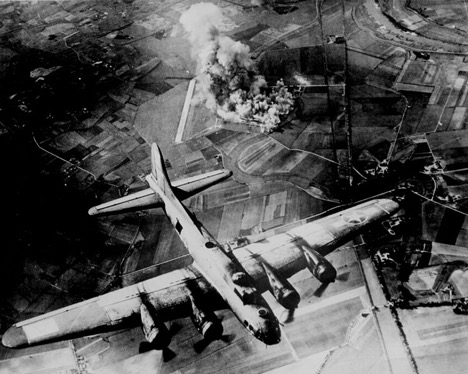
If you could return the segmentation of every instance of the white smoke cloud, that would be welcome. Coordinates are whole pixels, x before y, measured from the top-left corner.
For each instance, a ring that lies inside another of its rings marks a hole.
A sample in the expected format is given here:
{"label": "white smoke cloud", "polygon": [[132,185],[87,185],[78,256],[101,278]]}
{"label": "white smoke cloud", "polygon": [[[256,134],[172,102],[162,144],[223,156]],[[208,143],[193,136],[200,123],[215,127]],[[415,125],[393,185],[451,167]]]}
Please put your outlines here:
{"label": "white smoke cloud", "polygon": [[192,54],[196,58],[198,67],[198,85],[201,97],[197,98],[210,109],[226,120],[237,122],[245,121],[258,124],[265,131],[272,131],[281,121],[281,116],[285,115],[293,108],[294,102],[293,96],[284,86],[281,80],[269,95],[266,91],[267,85],[264,77],[258,73],[256,66],[250,56],[249,47],[223,34],[220,29],[226,20],[220,8],[211,3],[199,3],[192,6],[181,15],[180,22],[184,28],[192,45]]}

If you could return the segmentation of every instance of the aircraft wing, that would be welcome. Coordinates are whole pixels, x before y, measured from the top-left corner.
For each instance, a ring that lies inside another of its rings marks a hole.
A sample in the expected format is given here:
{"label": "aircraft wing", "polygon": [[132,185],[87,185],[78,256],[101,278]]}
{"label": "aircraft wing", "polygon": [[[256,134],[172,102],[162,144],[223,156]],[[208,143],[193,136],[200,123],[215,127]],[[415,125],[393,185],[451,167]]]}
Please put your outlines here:
{"label": "aircraft wing", "polygon": [[256,280],[257,288],[262,291],[270,289],[263,262],[283,276],[288,278],[308,266],[311,272],[319,260],[310,261],[310,257],[322,258],[337,248],[358,235],[372,224],[386,219],[400,210],[399,204],[391,199],[375,199],[314,221],[295,226],[289,230],[260,240],[232,250],[232,252],[249,274]]}
{"label": "aircraft wing", "polygon": [[[3,334],[2,343],[8,347],[19,347],[46,342],[67,339],[107,331],[141,323],[141,304],[151,305],[159,323],[189,316],[192,312],[193,298],[209,300],[209,309],[218,310],[227,307],[214,288],[193,265],[185,267],[115,291],[27,320],[15,324]],[[291,286],[285,279],[307,267],[321,282],[331,282],[330,278],[320,279],[324,275],[318,272],[326,261],[323,257],[361,232],[371,224],[389,217],[400,209],[398,203],[388,198],[370,201],[320,219],[293,228],[285,232],[265,238],[257,242],[232,250],[231,253],[255,281],[257,289],[262,292],[269,290],[279,299],[283,298],[282,306],[293,309],[299,301],[298,296],[294,295],[288,301],[284,295],[291,295]]]}
{"label": "aircraft wing", "polygon": [[[155,208],[162,207],[162,199],[150,188],[144,190],[104,203],[93,207],[89,209],[88,214],[94,216],[102,216]],[[198,175],[178,180],[173,182],[174,191],[177,197],[182,200],[190,197],[229,177],[233,173],[225,169],[221,169]]]}
{"label": "aircraft wing", "polygon": [[127,326],[133,326],[141,323],[140,314],[140,307],[143,298],[152,305],[159,321],[163,322],[189,316],[191,312],[190,303],[190,295],[195,293],[200,297],[210,297],[210,303],[219,310],[222,306],[222,302],[213,289],[194,267],[188,266],[134,285],[130,286],[75,304],[15,324],[3,334],[2,342],[5,346],[15,348],[36,344],[73,338],[113,330]]}

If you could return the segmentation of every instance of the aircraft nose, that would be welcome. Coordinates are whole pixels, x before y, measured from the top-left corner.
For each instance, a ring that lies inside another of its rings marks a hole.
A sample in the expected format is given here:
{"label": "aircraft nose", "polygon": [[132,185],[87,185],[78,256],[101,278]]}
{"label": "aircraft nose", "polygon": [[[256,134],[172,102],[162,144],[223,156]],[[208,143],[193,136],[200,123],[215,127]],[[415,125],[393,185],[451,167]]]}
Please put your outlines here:
{"label": "aircraft nose", "polygon": [[281,341],[281,337],[280,334],[269,334],[264,337],[263,342],[268,345],[273,345],[277,344]]}
{"label": "aircraft nose", "polygon": [[2,344],[7,347],[12,348],[16,348],[27,345],[28,344],[28,340],[26,335],[22,327],[11,326],[6,332],[5,332],[2,338]]}
{"label": "aircraft nose", "polygon": [[278,344],[281,340],[281,331],[279,327],[280,326],[276,324],[271,321],[266,321],[265,327],[263,330],[262,339],[261,339],[265,344],[269,345],[273,345]]}

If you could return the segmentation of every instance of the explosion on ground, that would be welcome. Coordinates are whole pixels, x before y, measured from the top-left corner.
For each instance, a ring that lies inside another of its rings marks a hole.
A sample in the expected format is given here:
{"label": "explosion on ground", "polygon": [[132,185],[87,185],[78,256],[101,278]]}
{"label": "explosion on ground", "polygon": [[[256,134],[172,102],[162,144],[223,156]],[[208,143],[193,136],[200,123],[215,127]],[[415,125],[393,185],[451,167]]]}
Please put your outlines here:
{"label": "explosion on ground", "polygon": [[220,8],[210,3],[199,3],[191,6],[181,17],[180,21],[184,28],[192,45],[192,52],[197,61],[198,75],[197,79],[200,92],[199,100],[225,120],[236,122],[244,122],[257,125],[265,132],[271,132],[280,124],[282,119],[294,108],[294,96],[285,86],[282,80],[278,81],[276,86],[270,89],[264,77],[260,75],[254,62],[251,58],[248,46],[225,35],[220,31],[224,17]]}

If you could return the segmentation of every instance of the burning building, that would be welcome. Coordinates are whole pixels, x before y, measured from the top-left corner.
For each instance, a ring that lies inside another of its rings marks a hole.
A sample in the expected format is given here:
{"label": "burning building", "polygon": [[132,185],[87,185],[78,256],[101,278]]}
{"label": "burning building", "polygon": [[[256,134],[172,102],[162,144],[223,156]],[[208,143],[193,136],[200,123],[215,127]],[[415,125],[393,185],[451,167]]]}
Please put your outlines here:
{"label": "burning building", "polygon": [[192,6],[181,16],[180,21],[184,28],[192,45],[192,53],[197,61],[198,76],[197,80],[200,90],[199,100],[225,120],[236,122],[246,122],[258,125],[265,132],[269,132],[275,129],[280,123],[282,118],[288,114],[294,107],[294,98],[280,79],[275,87],[269,88],[264,77],[260,75],[254,62],[250,56],[249,47],[223,34],[220,30],[222,26],[224,17],[220,8],[210,3],[199,3]]}

